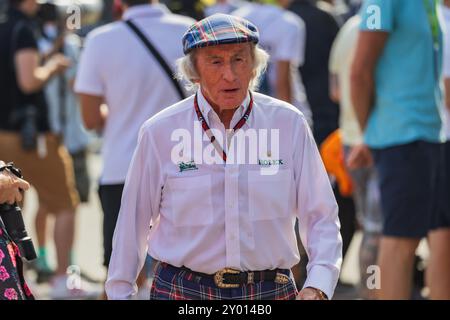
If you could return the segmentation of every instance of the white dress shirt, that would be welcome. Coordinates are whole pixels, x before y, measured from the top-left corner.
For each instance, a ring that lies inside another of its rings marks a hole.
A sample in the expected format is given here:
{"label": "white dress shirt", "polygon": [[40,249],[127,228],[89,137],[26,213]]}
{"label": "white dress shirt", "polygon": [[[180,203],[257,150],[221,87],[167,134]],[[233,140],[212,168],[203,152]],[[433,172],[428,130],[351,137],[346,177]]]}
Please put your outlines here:
{"label": "white dress shirt", "polygon": [[[308,276],[305,285],[320,289],[331,298],[338,279],[342,258],[342,241],[339,231],[338,208],[325,170],[311,132],[303,115],[292,105],[264,95],[253,93],[253,108],[247,121],[241,129],[244,133],[251,129],[279,129],[279,139],[257,160],[275,160],[279,165],[277,174],[262,175],[260,164],[236,164],[229,155],[226,165],[220,157],[217,164],[206,164],[196,160],[194,170],[182,170],[173,160],[172,153],[179,141],[173,139],[173,133],[181,128],[195,136],[194,124],[197,120],[192,96],[162,111],[146,122],[141,129],[138,144],[129,169],[122,198],[122,203],[113,241],[113,249],[106,286],[107,295],[111,299],[126,299],[136,293],[135,280],[144,263],[147,250],[154,259],[179,267],[184,266],[198,272],[212,274],[221,269],[229,267],[245,271],[253,271],[280,268],[289,269],[299,262],[299,254],[294,227],[296,218],[299,219],[300,235],[309,257]],[[224,126],[199,90],[198,95],[198,104],[210,128],[225,132]],[[244,113],[250,100],[248,96],[234,114],[230,127],[234,127]],[[211,145],[209,141],[204,141],[201,146],[206,149]]]}
{"label": "white dress shirt", "polygon": [[[75,83],[75,92],[104,97],[109,110],[103,133],[102,153],[104,164],[100,180],[100,184],[120,184],[124,183],[133,152],[136,146],[139,129],[146,120],[164,108],[175,103],[180,99],[171,81],[157,61],[139,39],[122,20],[98,28],[89,33],[81,58],[80,64]],[[175,61],[183,56],[182,47],[182,37],[185,32],[195,21],[190,18],[173,14],[162,4],[132,6],[126,10],[123,17],[124,20],[131,19],[142,31],[160,53],[168,64],[175,72]]]}

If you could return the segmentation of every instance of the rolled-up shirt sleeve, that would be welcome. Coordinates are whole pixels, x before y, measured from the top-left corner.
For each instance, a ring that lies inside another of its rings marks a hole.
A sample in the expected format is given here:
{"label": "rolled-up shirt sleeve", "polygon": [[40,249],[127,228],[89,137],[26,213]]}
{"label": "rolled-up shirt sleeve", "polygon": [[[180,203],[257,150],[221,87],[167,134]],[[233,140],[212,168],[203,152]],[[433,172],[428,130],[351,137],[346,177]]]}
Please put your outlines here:
{"label": "rolled-up shirt sleeve", "polygon": [[342,239],[340,233],[340,224],[338,216],[338,207],[325,169],[311,131],[303,117],[297,129],[297,136],[296,149],[294,153],[295,169],[295,181],[297,190],[297,213],[299,221],[300,236],[309,259],[307,267],[307,277],[304,287],[312,287],[322,290],[331,300],[339,277],[342,260]]}
{"label": "rolled-up shirt sleeve", "polygon": [[161,198],[160,177],[160,163],[151,133],[147,130],[145,125],[141,128],[137,146],[128,171],[121,202],[121,206],[113,238],[113,249],[108,274],[108,278],[105,287],[108,299],[129,299],[137,292],[136,279],[144,264],[148,246],[148,240],[152,219],[157,219],[159,204]]}

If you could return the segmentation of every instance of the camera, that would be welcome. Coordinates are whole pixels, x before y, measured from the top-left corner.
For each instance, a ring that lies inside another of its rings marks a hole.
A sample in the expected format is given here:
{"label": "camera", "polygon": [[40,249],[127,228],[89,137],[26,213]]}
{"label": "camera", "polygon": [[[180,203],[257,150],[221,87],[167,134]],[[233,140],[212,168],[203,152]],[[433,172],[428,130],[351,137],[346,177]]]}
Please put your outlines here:
{"label": "camera", "polygon": [[18,247],[22,257],[29,261],[36,259],[37,257],[33,243],[31,237],[27,233],[22,216],[21,208],[16,204],[12,205],[6,204],[0,204],[0,217],[2,220],[5,227],[7,233]]}
{"label": "camera", "polygon": [[[18,247],[22,257],[29,261],[36,259],[37,257],[33,243],[31,238],[26,231],[20,207],[16,204],[11,205],[9,204],[0,204],[0,218],[5,228],[6,232],[13,241]],[[22,178],[20,171],[11,164],[6,165],[10,172],[17,176],[17,177]]]}

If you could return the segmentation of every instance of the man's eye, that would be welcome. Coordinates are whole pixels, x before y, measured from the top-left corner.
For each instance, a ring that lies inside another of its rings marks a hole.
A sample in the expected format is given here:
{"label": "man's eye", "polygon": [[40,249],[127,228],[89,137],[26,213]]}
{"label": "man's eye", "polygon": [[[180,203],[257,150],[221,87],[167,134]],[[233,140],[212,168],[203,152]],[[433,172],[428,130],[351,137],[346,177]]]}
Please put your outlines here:
{"label": "man's eye", "polygon": [[218,60],[214,60],[210,62],[213,63],[211,64],[217,65],[221,63],[222,62]]}

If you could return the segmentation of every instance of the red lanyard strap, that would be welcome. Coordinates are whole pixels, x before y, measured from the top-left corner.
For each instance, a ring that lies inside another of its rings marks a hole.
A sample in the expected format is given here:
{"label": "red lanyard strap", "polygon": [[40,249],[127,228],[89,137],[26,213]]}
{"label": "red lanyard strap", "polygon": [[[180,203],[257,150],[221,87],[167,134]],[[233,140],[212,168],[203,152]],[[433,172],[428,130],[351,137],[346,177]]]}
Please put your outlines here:
{"label": "red lanyard strap", "polygon": [[[197,95],[196,93],[194,100],[194,106],[197,117],[202,126],[203,129],[210,139],[210,142],[215,146],[216,150],[221,151],[222,155],[222,159],[226,162],[227,156],[224,150],[220,146],[216,140],[216,138],[211,132],[211,130],[199,108]],[[253,106],[253,99],[250,91],[250,101],[246,111],[242,117],[237,123],[232,130],[234,132],[240,129],[246,123],[248,119]]]}

